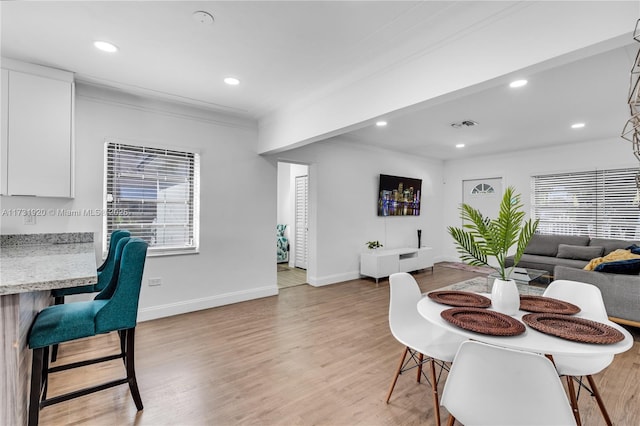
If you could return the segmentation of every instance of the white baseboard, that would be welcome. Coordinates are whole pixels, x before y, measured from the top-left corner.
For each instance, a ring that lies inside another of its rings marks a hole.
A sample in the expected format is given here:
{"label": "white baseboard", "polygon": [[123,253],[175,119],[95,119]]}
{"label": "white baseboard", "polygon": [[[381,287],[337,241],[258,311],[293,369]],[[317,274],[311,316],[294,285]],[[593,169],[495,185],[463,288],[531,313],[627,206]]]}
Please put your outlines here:
{"label": "white baseboard", "polygon": [[350,272],[325,276],[321,277],[308,277],[309,284],[316,287],[328,285],[351,280],[358,279],[361,277],[358,271]]}
{"label": "white baseboard", "polygon": [[138,312],[138,321],[141,322],[171,316],[225,305],[266,297],[277,295],[278,291],[277,287],[267,286],[248,290],[189,300],[173,303],[145,308],[141,308]]}
{"label": "white baseboard", "polygon": [[459,257],[447,256],[439,256],[434,259],[434,263],[445,262],[460,262],[460,258]]}

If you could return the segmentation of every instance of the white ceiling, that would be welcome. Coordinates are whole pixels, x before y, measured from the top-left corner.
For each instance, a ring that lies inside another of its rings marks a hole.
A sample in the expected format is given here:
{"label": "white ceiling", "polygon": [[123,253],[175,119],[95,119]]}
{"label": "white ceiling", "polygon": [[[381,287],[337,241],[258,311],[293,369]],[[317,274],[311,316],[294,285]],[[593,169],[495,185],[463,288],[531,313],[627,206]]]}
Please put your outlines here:
{"label": "white ceiling", "polygon": [[[629,116],[629,108],[627,102],[631,69],[640,44],[634,43],[629,45],[539,72],[522,71],[493,81],[492,87],[472,93],[459,95],[456,99],[390,118],[386,127],[367,126],[346,135],[352,141],[424,156],[447,159],[478,156],[593,140],[604,140],[615,138],[621,143],[628,143],[619,137]],[[472,127],[453,128],[450,124],[464,120],[474,120],[479,124]],[[519,78],[528,79],[528,85],[518,88],[510,88],[508,83]],[[586,123],[584,128],[572,130],[571,125],[579,122]],[[465,144],[464,149],[456,149],[455,144]]]}
{"label": "white ceiling", "polygon": [[[363,2],[242,2],[138,1],[106,2],[73,1],[1,2],[1,56],[76,72],[76,80],[183,102],[258,120],[271,112],[305,98],[318,97],[345,84],[398,63],[431,46],[440,46],[460,33],[473,30],[526,5],[521,2],[453,2],[385,1]],[[637,47],[633,45],[549,70],[526,74],[530,84],[517,91],[509,89],[498,79],[479,91],[473,88],[446,102],[388,117],[389,125],[384,129],[368,127],[349,133],[348,139],[415,154],[445,159],[618,136],[627,117],[626,98],[629,72]],[[92,42],[98,39],[110,41],[121,49],[117,54],[106,54],[93,49]],[[216,21],[208,27],[191,18],[196,10],[210,11]],[[481,124],[473,128],[451,129],[450,122],[472,119]],[[229,75],[241,79],[239,87],[226,86],[222,80]],[[588,125],[580,131],[570,131],[569,124],[582,120]],[[458,151],[452,146],[461,142],[468,146]]]}

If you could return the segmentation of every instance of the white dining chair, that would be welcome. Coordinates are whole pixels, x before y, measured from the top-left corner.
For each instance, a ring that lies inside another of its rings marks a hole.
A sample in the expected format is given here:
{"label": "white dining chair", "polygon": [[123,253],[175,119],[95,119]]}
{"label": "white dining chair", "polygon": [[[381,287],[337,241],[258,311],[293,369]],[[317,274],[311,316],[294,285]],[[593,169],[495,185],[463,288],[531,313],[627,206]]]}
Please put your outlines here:
{"label": "white dining chair", "polygon": [[543,355],[495,346],[476,341],[467,341],[462,343],[452,365],[442,395],[442,404],[449,411],[450,415],[447,425],[453,425],[456,419],[466,426],[482,425],[527,426],[560,426],[576,424],[569,402],[559,377],[552,362]]}
{"label": "white dining chair", "polygon": [[[405,346],[397,369],[387,395],[386,402],[388,403],[400,374],[417,367],[417,382],[423,377],[422,366],[429,363],[430,377],[425,377],[431,384],[436,424],[440,426],[439,397],[437,386],[442,373],[442,369],[448,369],[447,363],[452,362],[459,346],[465,339],[444,330],[431,324],[417,312],[417,303],[423,297],[416,281],[410,274],[402,272],[393,274],[389,277],[390,289],[389,322],[392,335]],[[436,376],[436,363],[440,368],[440,373]]]}
{"label": "white dining chair", "polygon": [[[579,386],[585,389],[594,396],[607,425],[612,424],[608,413],[592,376],[602,371],[612,363],[614,355],[595,355],[578,357],[566,356],[554,356],[553,359],[559,376],[565,376],[572,404],[578,423],[580,422],[577,406],[577,398],[579,394],[575,392],[574,380],[578,382]],[[580,282],[565,280],[556,280],[549,284],[543,295],[575,304],[581,308],[580,315],[596,321],[603,322],[609,321],[600,290],[596,286]],[[583,382],[583,376],[588,380],[589,388]]]}

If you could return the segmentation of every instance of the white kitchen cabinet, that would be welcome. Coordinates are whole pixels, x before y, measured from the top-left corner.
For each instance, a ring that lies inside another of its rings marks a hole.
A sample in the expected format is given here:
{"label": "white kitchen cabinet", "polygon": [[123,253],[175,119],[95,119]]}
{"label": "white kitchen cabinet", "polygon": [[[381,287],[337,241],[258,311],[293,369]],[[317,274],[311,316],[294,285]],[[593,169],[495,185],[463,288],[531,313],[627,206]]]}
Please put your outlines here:
{"label": "white kitchen cabinet", "polygon": [[432,248],[428,247],[418,248],[376,249],[361,254],[360,265],[360,271],[361,275],[367,276],[375,278],[377,283],[379,279],[398,272],[409,272],[429,268],[433,268],[433,259]]}
{"label": "white kitchen cabinet", "polygon": [[[2,171],[0,181],[3,195],[21,195],[55,197],[73,197],[74,186],[73,115],[74,95],[73,74],[71,73],[13,61],[9,61],[9,67],[2,69],[2,149],[0,156]],[[3,60],[3,68],[8,64]]]}

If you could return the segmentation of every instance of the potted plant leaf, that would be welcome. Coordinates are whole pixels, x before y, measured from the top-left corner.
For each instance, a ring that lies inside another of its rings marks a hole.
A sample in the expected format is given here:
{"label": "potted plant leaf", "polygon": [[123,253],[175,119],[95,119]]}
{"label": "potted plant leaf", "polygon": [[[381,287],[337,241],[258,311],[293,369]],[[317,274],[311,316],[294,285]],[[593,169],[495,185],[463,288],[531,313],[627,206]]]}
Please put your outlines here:
{"label": "potted plant leaf", "polygon": [[373,250],[377,249],[384,246],[378,241],[377,240],[373,241],[368,241],[366,244],[368,249]]}
{"label": "potted plant leaf", "polygon": [[[519,194],[515,194],[514,187],[507,187],[501,202],[498,217],[493,219],[483,216],[480,211],[467,204],[462,204],[460,209],[463,222],[462,228],[448,226],[448,232],[453,238],[458,252],[462,261],[472,266],[487,266],[497,271],[499,277],[495,281],[492,288],[492,304],[495,309],[506,314],[514,314],[519,308],[519,294],[514,280],[509,278],[513,268],[505,268],[505,260],[511,247],[516,246],[513,262],[515,268],[538,225],[538,220],[531,220],[525,221]],[[490,257],[495,259],[497,266],[489,264]]]}

